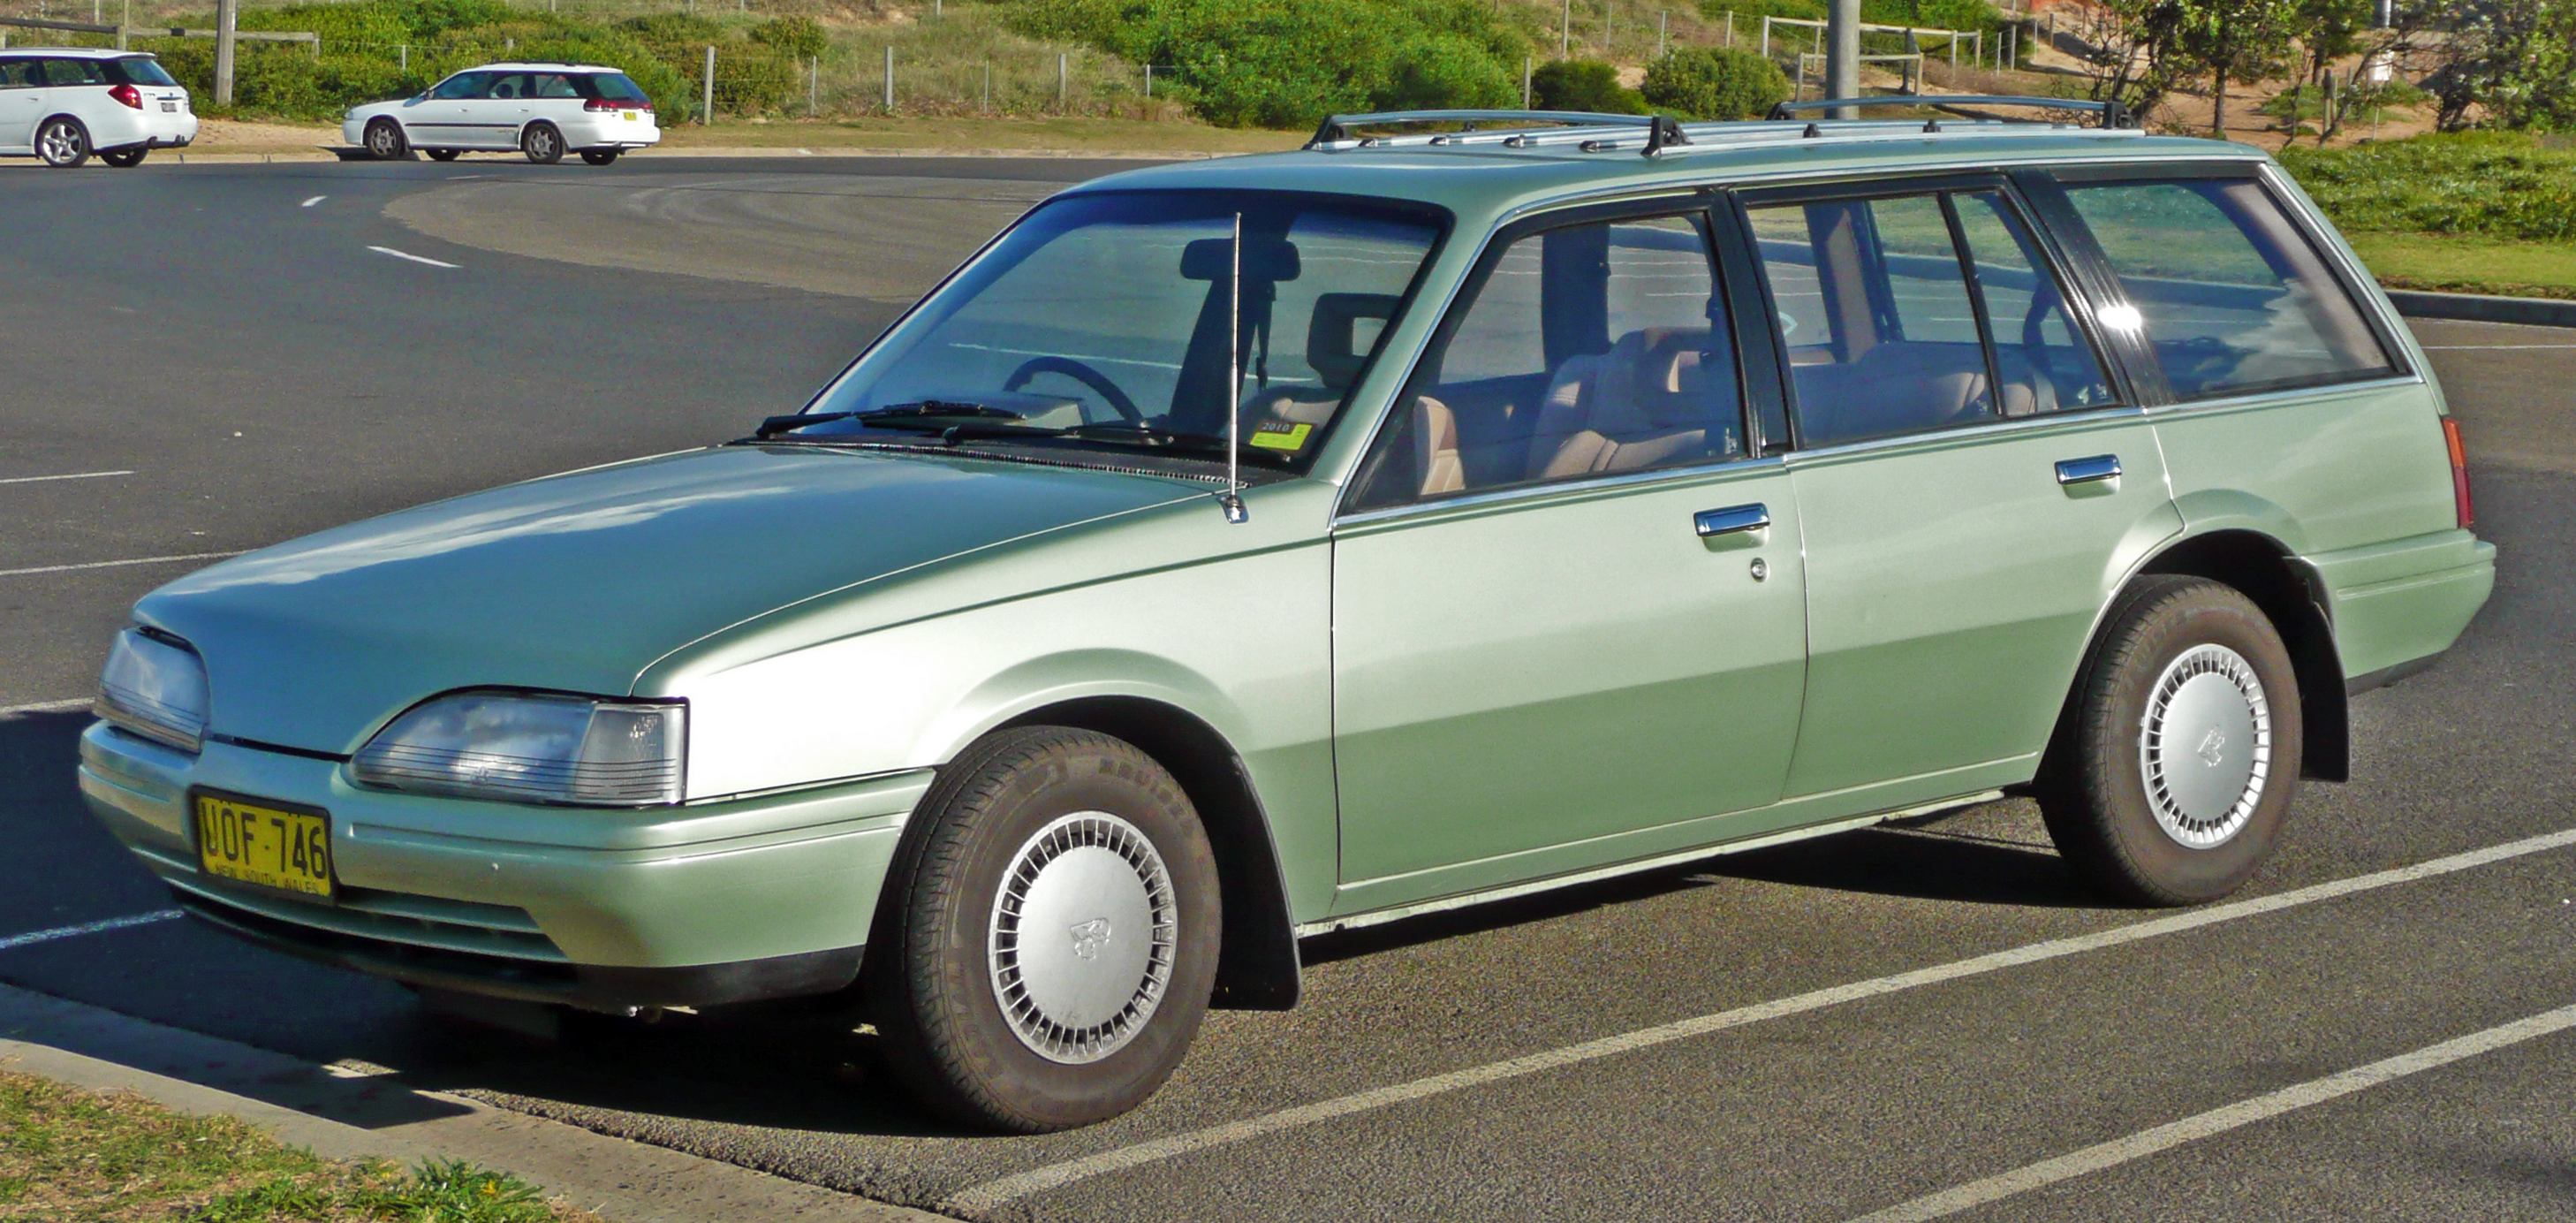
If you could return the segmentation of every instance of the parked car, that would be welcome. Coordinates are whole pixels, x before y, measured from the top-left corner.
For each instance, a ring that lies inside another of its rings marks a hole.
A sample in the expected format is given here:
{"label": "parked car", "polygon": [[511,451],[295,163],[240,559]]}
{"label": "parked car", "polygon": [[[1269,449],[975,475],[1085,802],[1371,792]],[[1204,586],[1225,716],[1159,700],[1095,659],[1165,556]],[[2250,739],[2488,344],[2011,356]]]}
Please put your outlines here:
{"label": "parked car", "polygon": [[187,94],[149,53],[79,48],[11,48],[0,51],[0,156],[35,156],[54,168],[80,167],[94,154],[113,167],[130,168],[140,164],[151,149],[191,145],[199,128]]}
{"label": "parked car", "polygon": [[352,107],[343,120],[343,139],[380,160],[407,159],[415,149],[443,162],[471,150],[520,150],[531,163],[554,164],[569,150],[596,167],[611,164],[625,151],[656,145],[660,134],[649,96],[620,70],[603,66],[556,63],[495,63],[454,73],[416,97]]}
{"label": "parked car", "polygon": [[216,564],[145,596],[109,656],[78,776],[91,807],[201,919],[264,944],[421,986],[618,1012],[833,993],[864,1008],[899,1079],[942,1114],[1017,1132],[1083,1125],[1136,1106],[1172,1072],[1208,1006],[1285,1009],[1300,996],[1299,937],[1842,830],[2011,792],[2036,795],[2063,855],[2118,902],[2186,905],[2239,889],[2275,845],[2299,781],[2347,776],[2352,693],[2431,664],[2489,596],[2495,551],[2476,537],[2458,435],[2418,345],[2318,209],[2257,149],[2129,131],[1873,120],[1727,124],[1473,113],[1336,120],[1305,151],[1140,169],[1075,186],[1025,215],[904,316],[808,405],[731,443],[545,478],[387,515]]}

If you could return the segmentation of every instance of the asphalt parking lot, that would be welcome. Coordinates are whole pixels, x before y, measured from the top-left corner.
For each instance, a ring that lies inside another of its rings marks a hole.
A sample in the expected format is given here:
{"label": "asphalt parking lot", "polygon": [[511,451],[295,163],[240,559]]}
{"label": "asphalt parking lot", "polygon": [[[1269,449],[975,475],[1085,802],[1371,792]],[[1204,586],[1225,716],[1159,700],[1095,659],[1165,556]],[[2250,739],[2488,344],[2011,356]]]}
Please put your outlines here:
{"label": "asphalt parking lot", "polygon": [[577,1025],[557,1049],[463,1052],[432,1042],[402,989],[276,957],[174,920],[19,942],[13,938],[165,910],[166,899],[79,807],[72,749],[103,647],[135,597],[201,562],[396,507],[566,468],[731,438],[800,402],[947,265],[1052,186],[1118,167],[1065,160],[826,159],[539,168],[490,162],[183,168],[7,175],[0,232],[16,235],[0,317],[13,365],[0,394],[0,882],[0,981],[304,1057],[387,1066],[409,1081],[891,1202],[976,1217],[1094,1219],[2562,1219],[2576,1216],[2576,1030],[2576,904],[2576,330],[2418,323],[2470,444],[2482,532],[2503,549],[2496,597],[2440,668],[2354,702],[2354,781],[2303,789],[2282,852],[2238,902],[2185,915],[2103,908],[2066,879],[2027,803],[2006,802],[1508,904],[1310,940],[1307,1002],[1288,1015],[1217,1013],[1163,1094],[1132,1116],[1073,1134],[1003,1139],[947,1132],[909,1112],[870,1072],[871,1038],[782,1016]]}

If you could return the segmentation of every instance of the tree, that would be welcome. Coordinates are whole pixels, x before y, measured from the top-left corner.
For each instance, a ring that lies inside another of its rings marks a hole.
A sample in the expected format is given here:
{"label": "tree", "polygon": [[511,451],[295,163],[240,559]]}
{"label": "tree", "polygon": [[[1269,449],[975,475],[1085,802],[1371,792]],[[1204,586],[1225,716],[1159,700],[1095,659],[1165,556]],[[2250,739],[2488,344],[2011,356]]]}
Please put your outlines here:
{"label": "tree", "polygon": [[2440,23],[2449,35],[2443,64],[2423,82],[2438,101],[2438,123],[2447,131],[2469,126],[2474,116],[2507,128],[2562,128],[2576,126],[2576,0],[2458,0]]}
{"label": "tree", "polygon": [[2223,138],[2228,82],[2260,80],[2281,70],[2289,52],[2294,8],[2283,0],[2167,0],[2179,13],[2174,47],[2190,66],[2211,77],[2213,102],[2212,135]]}
{"label": "tree", "polygon": [[1694,119],[1736,119],[1762,116],[1776,103],[1787,99],[1793,91],[1779,69],[1765,57],[1730,48],[1681,47],[1649,65],[1640,89],[1647,103]]}

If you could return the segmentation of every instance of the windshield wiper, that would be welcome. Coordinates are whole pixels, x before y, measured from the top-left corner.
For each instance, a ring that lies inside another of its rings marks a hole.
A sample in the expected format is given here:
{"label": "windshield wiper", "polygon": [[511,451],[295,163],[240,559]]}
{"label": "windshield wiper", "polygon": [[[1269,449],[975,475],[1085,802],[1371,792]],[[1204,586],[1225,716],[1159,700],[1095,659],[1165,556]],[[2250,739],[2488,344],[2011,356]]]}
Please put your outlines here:
{"label": "windshield wiper", "polygon": [[754,434],[754,440],[765,440],[816,424],[848,420],[894,428],[919,428],[928,431],[942,431],[945,427],[930,422],[946,419],[984,419],[1016,421],[1026,419],[1021,413],[976,403],[957,401],[924,400],[913,403],[891,405],[877,409],[784,415],[765,418]]}

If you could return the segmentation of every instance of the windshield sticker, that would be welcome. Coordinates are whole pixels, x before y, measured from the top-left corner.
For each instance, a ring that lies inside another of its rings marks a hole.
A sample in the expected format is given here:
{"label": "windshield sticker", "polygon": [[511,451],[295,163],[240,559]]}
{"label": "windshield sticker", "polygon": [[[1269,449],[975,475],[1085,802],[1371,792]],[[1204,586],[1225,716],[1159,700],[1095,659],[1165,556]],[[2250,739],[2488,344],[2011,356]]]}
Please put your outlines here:
{"label": "windshield sticker", "polygon": [[1315,426],[1305,423],[1264,422],[1247,441],[1250,445],[1281,451],[1294,452],[1302,449]]}

